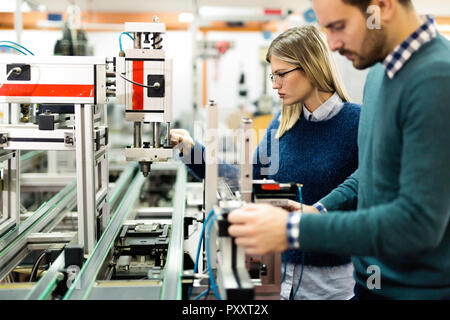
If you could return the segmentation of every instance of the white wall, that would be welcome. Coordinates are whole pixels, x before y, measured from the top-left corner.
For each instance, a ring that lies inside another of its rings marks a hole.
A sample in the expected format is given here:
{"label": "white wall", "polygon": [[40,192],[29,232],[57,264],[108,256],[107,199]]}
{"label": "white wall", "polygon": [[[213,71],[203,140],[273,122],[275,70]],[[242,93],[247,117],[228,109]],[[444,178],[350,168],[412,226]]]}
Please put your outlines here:
{"label": "white wall", "polygon": [[264,39],[261,33],[247,32],[238,33],[234,32],[213,32],[208,33],[207,40],[212,40],[217,41],[222,40],[234,42],[234,48],[230,50],[217,61],[209,60],[207,64],[208,70],[208,99],[212,99],[216,100],[222,110],[225,109],[231,110],[236,108],[238,104],[238,88],[241,71],[245,74],[245,78],[248,91],[248,95],[249,101],[255,101],[263,94],[263,68],[260,61],[260,46],[267,46],[271,43]]}

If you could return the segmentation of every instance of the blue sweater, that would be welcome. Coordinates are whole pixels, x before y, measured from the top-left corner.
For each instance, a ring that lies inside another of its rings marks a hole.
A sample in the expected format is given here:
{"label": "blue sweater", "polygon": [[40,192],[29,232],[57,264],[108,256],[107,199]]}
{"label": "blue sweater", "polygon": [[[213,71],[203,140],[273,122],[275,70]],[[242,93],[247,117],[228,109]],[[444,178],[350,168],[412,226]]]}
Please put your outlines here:
{"label": "blue sweater", "polygon": [[[352,103],[345,103],[340,112],[330,120],[317,122],[307,121],[302,115],[295,125],[279,139],[275,138],[279,124],[280,111],[274,118],[268,127],[254,154],[253,179],[271,179],[283,183],[303,183],[302,193],[303,203],[310,205],[316,202],[334,189],[356,170],[358,165],[357,136],[360,110],[360,106]],[[304,265],[321,266],[333,266],[342,265],[350,262],[350,257],[323,253],[305,252]],[[205,173],[204,160],[198,161],[200,151],[204,155],[204,147],[197,142],[189,156],[185,156],[183,160],[194,175],[200,179],[204,179]],[[239,173],[236,168],[228,165],[219,165],[219,175],[231,178]],[[301,263],[301,250],[287,250],[284,255],[287,262]],[[197,164],[195,164],[194,156],[197,152]]]}

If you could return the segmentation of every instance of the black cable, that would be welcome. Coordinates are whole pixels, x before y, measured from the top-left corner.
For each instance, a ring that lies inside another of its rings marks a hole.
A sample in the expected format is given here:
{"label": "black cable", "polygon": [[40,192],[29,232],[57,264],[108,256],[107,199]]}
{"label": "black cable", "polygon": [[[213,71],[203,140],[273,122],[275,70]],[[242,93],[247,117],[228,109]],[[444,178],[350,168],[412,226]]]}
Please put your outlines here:
{"label": "black cable", "polygon": [[[133,84],[146,88],[159,88],[161,85],[158,83],[156,83],[153,85],[152,86],[144,85],[140,83],[135,82],[129,79],[128,79],[121,74],[119,72],[119,76],[125,80]],[[159,85],[156,85],[157,84]]]}
{"label": "black cable", "polygon": [[35,263],[33,266],[32,270],[31,270],[29,282],[33,282],[33,278],[38,275],[37,274],[37,273],[39,265],[43,257],[47,254],[47,250],[46,250],[40,254]]}

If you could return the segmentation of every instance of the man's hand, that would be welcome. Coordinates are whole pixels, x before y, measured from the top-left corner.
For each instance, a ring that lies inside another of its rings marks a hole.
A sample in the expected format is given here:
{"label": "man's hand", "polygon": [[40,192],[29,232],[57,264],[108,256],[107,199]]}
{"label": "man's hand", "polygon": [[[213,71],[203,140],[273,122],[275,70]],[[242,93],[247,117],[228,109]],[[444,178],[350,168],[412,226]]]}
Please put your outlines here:
{"label": "man's hand", "polygon": [[194,142],[188,131],[183,129],[173,129],[171,130],[170,131],[170,139],[171,145],[179,149],[183,152],[184,155],[188,155],[193,147],[194,147]]}
{"label": "man's hand", "polygon": [[286,231],[288,212],[278,207],[266,204],[250,204],[233,211],[228,215],[228,221],[232,224],[228,229],[229,234],[235,238],[236,245],[245,247],[246,254],[264,254],[274,252],[284,252],[288,247]]}

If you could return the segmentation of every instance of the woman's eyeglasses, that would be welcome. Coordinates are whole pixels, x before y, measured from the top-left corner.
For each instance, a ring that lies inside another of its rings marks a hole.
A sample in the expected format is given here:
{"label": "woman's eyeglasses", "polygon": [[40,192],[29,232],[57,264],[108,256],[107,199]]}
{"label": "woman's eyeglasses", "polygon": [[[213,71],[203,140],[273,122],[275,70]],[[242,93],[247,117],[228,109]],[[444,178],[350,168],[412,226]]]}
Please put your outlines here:
{"label": "woman's eyeglasses", "polygon": [[302,70],[302,68],[301,67],[297,67],[293,69],[285,72],[272,74],[269,75],[270,79],[273,82],[271,83],[276,83],[280,85],[282,84],[283,79],[285,75],[296,70]]}

